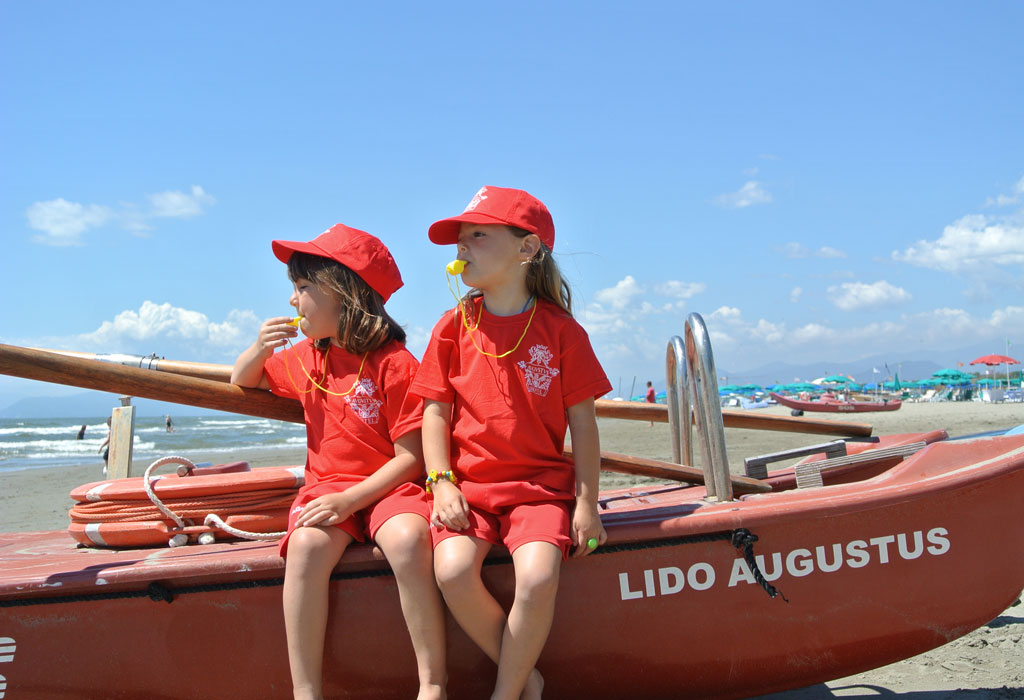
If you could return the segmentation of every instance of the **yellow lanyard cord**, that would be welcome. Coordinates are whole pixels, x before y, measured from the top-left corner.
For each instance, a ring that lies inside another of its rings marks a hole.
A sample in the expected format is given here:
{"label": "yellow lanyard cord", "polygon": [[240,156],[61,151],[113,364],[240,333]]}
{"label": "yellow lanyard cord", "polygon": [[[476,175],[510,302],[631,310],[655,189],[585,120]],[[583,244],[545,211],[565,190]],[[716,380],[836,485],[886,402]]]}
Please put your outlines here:
{"label": "yellow lanyard cord", "polygon": [[[296,353],[296,358],[303,373],[309,381],[313,384],[314,388],[307,390],[303,390],[299,389],[291,375],[288,358],[288,352],[286,349],[285,354],[285,363],[286,371],[294,389],[301,394],[309,393],[318,388],[325,393],[335,396],[346,396],[352,393],[358,385],[368,355],[368,351],[364,353],[354,382],[348,391],[341,393],[331,391],[321,385],[309,374]],[[331,348],[329,344],[327,350],[323,353],[322,370],[322,374],[326,379],[327,371],[327,356]],[[294,347],[289,340],[289,348],[294,350]]]}
{"label": "yellow lanyard cord", "polygon": [[[466,304],[451,286],[451,275],[446,274],[449,289],[458,304],[464,326],[474,347],[483,355],[499,359],[507,356],[515,351],[519,346],[525,337],[530,327],[538,305],[538,301],[534,300],[529,318],[525,327],[521,335],[515,345],[509,350],[500,354],[496,354],[485,351],[478,345],[473,335],[479,326],[483,311],[483,302],[481,299],[481,306],[475,324],[470,327],[465,308]],[[458,288],[458,280],[456,277],[456,288]]]}

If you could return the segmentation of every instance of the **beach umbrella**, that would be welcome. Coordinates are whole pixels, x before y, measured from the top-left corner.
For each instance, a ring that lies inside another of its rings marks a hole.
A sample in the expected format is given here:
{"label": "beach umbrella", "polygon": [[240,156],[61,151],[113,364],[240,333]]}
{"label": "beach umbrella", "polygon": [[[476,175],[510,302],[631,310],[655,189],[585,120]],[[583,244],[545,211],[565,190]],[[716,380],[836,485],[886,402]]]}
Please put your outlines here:
{"label": "beach umbrella", "polygon": [[741,386],[734,384],[727,384],[719,387],[719,393],[735,393],[741,391]]}
{"label": "beach umbrella", "polygon": [[746,384],[739,387],[740,392],[753,392],[762,391],[762,387],[760,385],[752,384]]}
{"label": "beach umbrella", "polygon": [[971,380],[973,376],[969,374],[956,369],[944,369],[934,373],[931,377],[943,380],[951,380],[955,382],[962,382]]}
{"label": "beach umbrella", "polygon": [[842,375],[830,375],[819,380],[823,383],[844,383],[842,384],[853,382],[852,378]]}
{"label": "beach umbrella", "polygon": [[1009,356],[996,354],[990,354],[975,359],[970,362],[971,365],[982,364],[989,366],[997,366],[1001,364],[1006,364],[1006,373],[1007,385],[1009,385],[1009,364],[1020,364],[1019,361]]}

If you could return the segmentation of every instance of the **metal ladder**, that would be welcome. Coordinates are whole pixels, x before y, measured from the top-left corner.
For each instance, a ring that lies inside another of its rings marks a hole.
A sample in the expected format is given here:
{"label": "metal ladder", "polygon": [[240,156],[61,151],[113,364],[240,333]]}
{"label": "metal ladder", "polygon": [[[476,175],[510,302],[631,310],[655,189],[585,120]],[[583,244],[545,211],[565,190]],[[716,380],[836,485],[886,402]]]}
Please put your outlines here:
{"label": "metal ladder", "polygon": [[699,437],[707,500],[722,502],[734,500],[725,442],[724,427],[718,391],[717,376],[710,341],[704,321],[697,312],[687,315],[684,326],[684,338],[675,335],[668,343],[666,360],[667,400],[674,462],[692,466],[693,454],[691,424],[696,424]]}

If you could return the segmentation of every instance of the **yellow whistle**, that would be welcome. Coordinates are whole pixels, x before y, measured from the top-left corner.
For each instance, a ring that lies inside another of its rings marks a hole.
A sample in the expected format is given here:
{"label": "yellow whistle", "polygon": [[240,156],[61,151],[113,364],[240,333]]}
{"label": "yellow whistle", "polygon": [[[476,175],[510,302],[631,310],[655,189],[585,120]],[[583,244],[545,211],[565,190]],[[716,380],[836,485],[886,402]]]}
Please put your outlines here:
{"label": "yellow whistle", "polygon": [[298,327],[300,323],[303,319],[305,317],[301,316],[297,316],[299,317],[296,317],[292,320],[288,322],[287,321],[287,325]]}
{"label": "yellow whistle", "polygon": [[446,268],[446,272],[450,275],[458,275],[462,273],[466,265],[466,261],[457,259],[458,260],[454,260],[447,264]]}

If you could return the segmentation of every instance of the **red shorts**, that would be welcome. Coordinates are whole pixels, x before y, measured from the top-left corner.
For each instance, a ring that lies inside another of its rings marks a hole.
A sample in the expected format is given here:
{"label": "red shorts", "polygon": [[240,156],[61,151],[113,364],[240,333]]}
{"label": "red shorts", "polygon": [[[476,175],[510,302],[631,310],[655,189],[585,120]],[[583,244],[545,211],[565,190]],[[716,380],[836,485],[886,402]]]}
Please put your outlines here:
{"label": "red shorts", "polygon": [[[433,546],[446,539],[462,535],[475,537],[495,545],[504,544],[511,554],[521,545],[531,542],[549,542],[561,550],[563,559],[567,559],[571,543],[569,536],[571,503],[563,496],[546,488],[530,484],[516,484],[486,485],[471,483],[459,483],[460,487],[470,507],[469,527],[461,531],[431,527],[431,533]],[[518,495],[528,502],[513,502],[512,491],[518,491]]]}
{"label": "red shorts", "polygon": [[[334,526],[349,534],[356,542],[365,542],[368,537],[372,539],[382,524],[395,515],[407,513],[416,513],[429,522],[430,514],[423,487],[409,481],[400,485],[371,506],[356,512],[344,521]],[[290,508],[287,534],[279,543],[279,555],[286,557],[288,539],[295,528],[295,522],[299,514],[309,502],[320,496],[343,491],[355,483],[339,483],[335,482],[317,485],[307,490],[301,490]]]}

